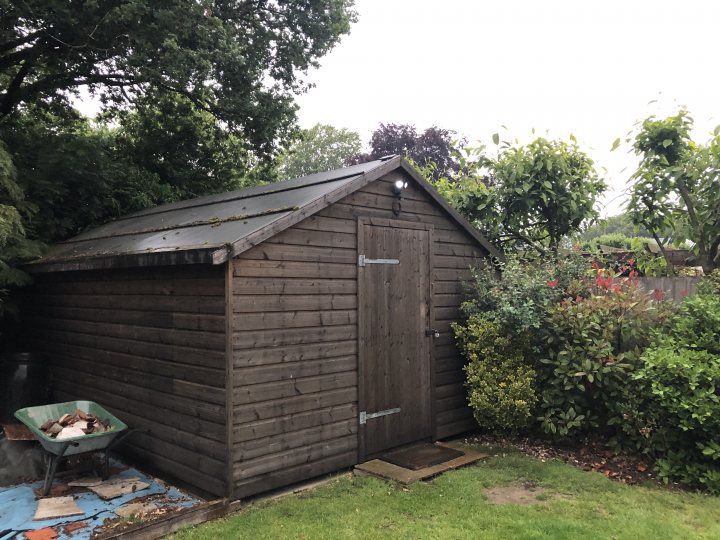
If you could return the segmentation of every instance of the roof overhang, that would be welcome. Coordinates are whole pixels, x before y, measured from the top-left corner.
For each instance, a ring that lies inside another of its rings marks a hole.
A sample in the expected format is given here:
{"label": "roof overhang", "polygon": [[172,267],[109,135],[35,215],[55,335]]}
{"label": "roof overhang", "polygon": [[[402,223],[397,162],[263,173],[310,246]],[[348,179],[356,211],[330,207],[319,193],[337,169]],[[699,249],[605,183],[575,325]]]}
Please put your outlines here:
{"label": "roof overhang", "polygon": [[213,264],[213,254],[219,250],[215,247],[211,248],[204,247],[195,249],[185,250],[132,253],[72,259],[58,259],[45,262],[41,260],[23,266],[23,269],[30,273],[43,273],[86,270],[96,270],[122,268],[167,266],[201,264]]}

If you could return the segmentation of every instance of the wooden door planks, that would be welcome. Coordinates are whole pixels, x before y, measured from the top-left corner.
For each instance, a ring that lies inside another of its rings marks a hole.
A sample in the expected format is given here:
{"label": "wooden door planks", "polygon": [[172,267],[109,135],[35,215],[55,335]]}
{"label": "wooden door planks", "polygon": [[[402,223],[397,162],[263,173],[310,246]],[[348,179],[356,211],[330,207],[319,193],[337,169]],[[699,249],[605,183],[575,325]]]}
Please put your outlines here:
{"label": "wooden door planks", "polygon": [[360,322],[359,339],[361,400],[360,409],[369,413],[398,408],[397,412],[369,420],[359,428],[362,435],[360,453],[365,458],[392,447],[432,437],[431,405],[432,393],[430,339],[425,332],[430,326],[431,316],[430,260],[431,228],[404,228],[400,222],[359,221],[362,250],[367,257],[373,259],[397,259],[400,263],[371,265],[362,268],[359,277],[359,310]]}

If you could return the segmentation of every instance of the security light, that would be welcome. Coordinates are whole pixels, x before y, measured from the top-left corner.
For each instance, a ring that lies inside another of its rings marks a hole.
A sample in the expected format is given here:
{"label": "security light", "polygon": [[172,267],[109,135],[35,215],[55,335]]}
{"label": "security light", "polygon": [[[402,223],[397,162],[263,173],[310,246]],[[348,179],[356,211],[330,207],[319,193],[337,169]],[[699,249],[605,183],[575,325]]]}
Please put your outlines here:
{"label": "security light", "polygon": [[408,184],[408,183],[402,180],[396,180],[393,185],[393,190],[395,194],[399,196],[401,193],[403,189],[407,188]]}

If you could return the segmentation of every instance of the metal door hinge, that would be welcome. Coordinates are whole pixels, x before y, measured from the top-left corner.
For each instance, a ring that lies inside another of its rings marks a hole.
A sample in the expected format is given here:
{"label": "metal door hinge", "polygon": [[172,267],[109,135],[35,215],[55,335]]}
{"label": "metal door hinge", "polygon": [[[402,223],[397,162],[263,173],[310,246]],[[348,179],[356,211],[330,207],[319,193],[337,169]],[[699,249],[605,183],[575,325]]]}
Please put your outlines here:
{"label": "metal door hinge", "polygon": [[436,338],[436,339],[440,337],[440,332],[436,329],[426,329],[425,334],[426,336]]}
{"label": "metal door hinge", "polygon": [[359,413],[359,422],[362,426],[368,421],[366,420],[393,414],[398,413],[402,410],[399,408],[391,408],[393,409],[382,410],[377,412],[369,413],[363,411]]}
{"label": "metal door hinge", "polygon": [[369,264],[383,264],[398,265],[400,261],[397,259],[372,259],[366,258],[365,254],[358,255],[358,266],[363,267]]}

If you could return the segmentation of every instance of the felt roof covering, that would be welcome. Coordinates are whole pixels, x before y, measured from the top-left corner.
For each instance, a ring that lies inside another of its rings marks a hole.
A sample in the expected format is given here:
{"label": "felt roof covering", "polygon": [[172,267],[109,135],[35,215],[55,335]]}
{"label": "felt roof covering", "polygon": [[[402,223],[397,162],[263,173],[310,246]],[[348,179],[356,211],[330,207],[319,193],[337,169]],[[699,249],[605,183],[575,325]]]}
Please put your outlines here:
{"label": "felt roof covering", "polygon": [[220,264],[324,208],[393,170],[400,168],[408,173],[465,229],[489,252],[497,256],[497,251],[479,232],[453,210],[441,196],[400,156],[383,159],[285,181],[158,206],[128,215],[51,246],[43,257],[26,266],[30,272],[39,272],[182,264]]}

